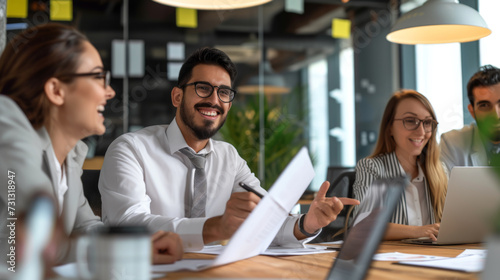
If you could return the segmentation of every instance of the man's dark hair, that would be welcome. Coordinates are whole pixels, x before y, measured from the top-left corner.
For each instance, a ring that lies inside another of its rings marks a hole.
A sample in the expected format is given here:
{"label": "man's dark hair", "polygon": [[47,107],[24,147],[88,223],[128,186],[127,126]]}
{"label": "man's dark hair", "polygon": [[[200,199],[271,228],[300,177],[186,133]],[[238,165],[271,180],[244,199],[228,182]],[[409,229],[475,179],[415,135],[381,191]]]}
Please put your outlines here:
{"label": "man's dark hair", "polygon": [[199,49],[189,56],[182,66],[179,73],[178,82],[178,87],[182,87],[189,81],[192,75],[192,71],[194,67],[200,64],[215,65],[221,66],[223,68],[227,71],[230,77],[231,81],[231,87],[237,74],[237,71],[235,66],[228,56],[222,51],[214,48],[205,47]]}
{"label": "man's dark hair", "polygon": [[474,102],[473,89],[477,87],[490,86],[496,85],[496,84],[500,83],[500,69],[491,65],[485,65],[480,67],[479,71],[474,74],[470,79],[467,85],[467,92],[469,101],[472,106],[474,106]]}

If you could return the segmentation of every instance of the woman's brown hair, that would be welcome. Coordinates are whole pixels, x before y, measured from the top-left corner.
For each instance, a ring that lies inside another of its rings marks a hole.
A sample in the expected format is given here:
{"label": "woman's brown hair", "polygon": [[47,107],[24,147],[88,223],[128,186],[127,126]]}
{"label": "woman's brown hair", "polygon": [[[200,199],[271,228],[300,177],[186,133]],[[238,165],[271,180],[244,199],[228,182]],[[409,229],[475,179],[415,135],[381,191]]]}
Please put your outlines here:
{"label": "woman's brown hair", "polygon": [[[434,211],[437,223],[441,220],[446,193],[448,179],[440,159],[440,150],[436,138],[437,129],[434,129],[430,138],[418,159],[421,165],[429,186]],[[427,98],[419,92],[412,90],[400,90],[393,95],[388,102],[385,109],[380,126],[378,140],[374,150],[370,157],[374,157],[378,155],[392,152],[396,149],[396,144],[391,134],[391,129],[394,119],[397,107],[402,100],[409,98],[413,98],[419,101],[427,110],[431,115],[434,120],[436,120],[436,115],[431,104]]]}
{"label": "woman's brown hair", "polygon": [[39,128],[43,125],[49,109],[49,102],[44,93],[44,85],[50,78],[61,76],[75,72],[78,66],[80,56],[83,52],[83,43],[89,40],[73,27],[55,23],[51,23],[32,27],[23,31],[8,43],[0,58],[0,93],[9,96],[19,105],[35,129]]}

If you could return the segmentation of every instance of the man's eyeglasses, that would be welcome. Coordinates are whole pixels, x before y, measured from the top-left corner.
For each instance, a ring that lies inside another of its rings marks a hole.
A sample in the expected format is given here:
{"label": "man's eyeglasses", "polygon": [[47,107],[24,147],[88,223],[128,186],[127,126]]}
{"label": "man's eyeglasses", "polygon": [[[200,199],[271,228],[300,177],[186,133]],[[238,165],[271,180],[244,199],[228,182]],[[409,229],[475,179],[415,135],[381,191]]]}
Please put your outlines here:
{"label": "man's eyeglasses", "polygon": [[196,94],[200,97],[203,98],[207,98],[213,94],[214,88],[217,88],[217,93],[218,97],[222,102],[227,103],[231,102],[234,98],[237,92],[233,89],[229,87],[225,86],[214,86],[207,82],[193,82],[180,87],[181,88],[183,89],[188,86],[194,85]]}
{"label": "man's eyeglasses", "polygon": [[417,129],[420,125],[421,122],[422,124],[425,132],[433,132],[435,128],[436,128],[438,123],[436,120],[430,119],[426,119],[422,120],[417,118],[411,117],[406,117],[408,118],[398,119],[394,119],[395,121],[399,120],[403,122],[403,126],[408,130],[412,131]]}
{"label": "man's eyeglasses", "polygon": [[62,75],[61,78],[68,77],[84,77],[93,76],[99,79],[103,79],[103,85],[105,89],[110,85],[110,80],[111,76],[110,71],[101,71],[103,72],[99,72],[79,73],[74,73]]}

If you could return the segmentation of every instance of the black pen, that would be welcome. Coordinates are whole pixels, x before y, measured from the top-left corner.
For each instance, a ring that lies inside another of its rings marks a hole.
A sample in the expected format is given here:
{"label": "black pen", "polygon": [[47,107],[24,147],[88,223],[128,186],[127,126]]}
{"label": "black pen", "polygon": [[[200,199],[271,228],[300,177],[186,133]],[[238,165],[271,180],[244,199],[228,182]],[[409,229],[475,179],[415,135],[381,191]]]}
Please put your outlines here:
{"label": "black pen", "polygon": [[244,189],[257,195],[259,198],[263,198],[263,195],[259,193],[255,190],[244,183],[242,182],[240,182],[239,185]]}
{"label": "black pen", "polygon": [[338,251],[340,250],[340,248],[334,247],[326,247],[325,250]]}

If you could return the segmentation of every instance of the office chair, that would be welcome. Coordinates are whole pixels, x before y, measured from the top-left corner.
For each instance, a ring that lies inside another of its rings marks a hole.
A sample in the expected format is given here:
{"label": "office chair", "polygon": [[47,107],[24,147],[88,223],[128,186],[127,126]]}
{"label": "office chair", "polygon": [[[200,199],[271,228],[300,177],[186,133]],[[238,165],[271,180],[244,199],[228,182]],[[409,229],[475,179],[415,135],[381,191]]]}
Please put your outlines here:
{"label": "office chair", "polygon": [[[322,229],[322,231],[311,243],[316,243],[334,241],[343,239],[344,234],[350,224],[350,219],[352,215],[353,206],[347,206],[338,214],[337,219]],[[355,172],[354,168],[343,168],[343,170],[338,172],[335,179],[327,178],[330,183],[330,187],[326,194],[327,198],[332,196],[353,198],[353,192],[352,187],[355,180]],[[332,174],[335,172],[329,170],[328,174]]]}
{"label": "office chair", "polygon": [[88,201],[90,206],[93,211],[95,215],[101,217],[101,196],[98,187],[98,183],[100,174],[100,170],[96,170],[84,169],[81,177],[83,188],[84,194]]}

